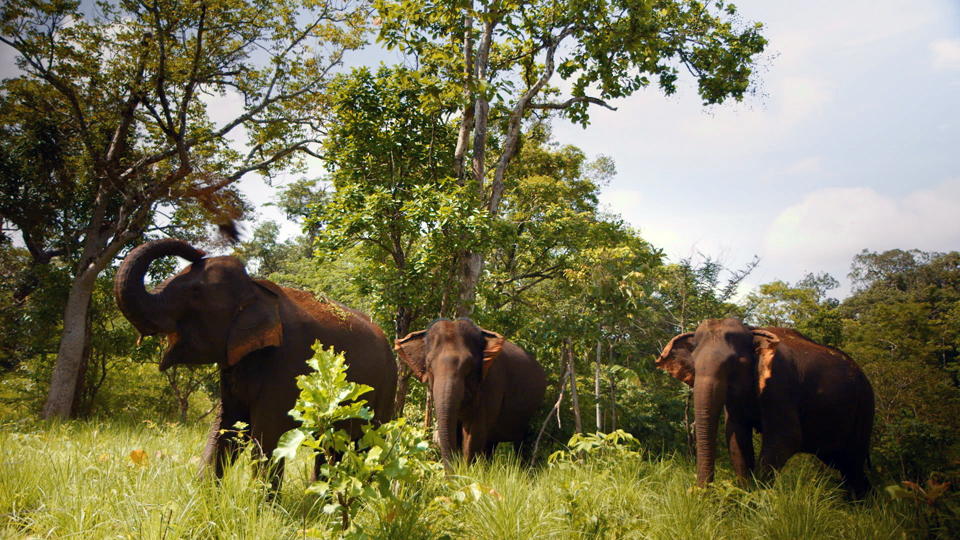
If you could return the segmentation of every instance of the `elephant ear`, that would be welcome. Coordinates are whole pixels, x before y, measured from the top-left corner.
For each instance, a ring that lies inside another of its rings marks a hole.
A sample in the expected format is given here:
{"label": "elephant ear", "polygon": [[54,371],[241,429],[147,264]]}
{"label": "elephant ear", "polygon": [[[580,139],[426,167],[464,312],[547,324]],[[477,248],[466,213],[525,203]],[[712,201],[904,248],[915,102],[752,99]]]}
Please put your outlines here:
{"label": "elephant ear", "polygon": [[399,357],[410,367],[416,377],[422,382],[426,382],[426,354],[425,341],[427,330],[410,333],[402,339],[396,339],[394,348],[397,352]]}
{"label": "elephant ear", "polygon": [[690,332],[675,336],[661,353],[656,362],[657,368],[667,371],[670,375],[692,387],[694,386],[695,376],[695,368],[692,358],[694,333]]}
{"label": "elephant ear", "polygon": [[773,362],[780,340],[777,336],[767,330],[754,329],[752,330],[754,345],[758,358],[758,364],[759,376],[758,380],[759,392],[762,393],[768,381],[772,375]]}
{"label": "elephant ear", "polygon": [[261,284],[253,281],[252,295],[242,301],[239,310],[234,317],[228,332],[227,351],[228,365],[234,365],[246,355],[254,351],[270,346],[279,346],[283,345],[282,330],[282,325],[279,313],[279,295],[274,291]]}
{"label": "elephant ear", "polygon": [[501,352],[505,338],[498,333],[485,330],[481,328],[481,332],[486,342],[482,362],[482,377],[485,378],[490,367],[499,356]]}

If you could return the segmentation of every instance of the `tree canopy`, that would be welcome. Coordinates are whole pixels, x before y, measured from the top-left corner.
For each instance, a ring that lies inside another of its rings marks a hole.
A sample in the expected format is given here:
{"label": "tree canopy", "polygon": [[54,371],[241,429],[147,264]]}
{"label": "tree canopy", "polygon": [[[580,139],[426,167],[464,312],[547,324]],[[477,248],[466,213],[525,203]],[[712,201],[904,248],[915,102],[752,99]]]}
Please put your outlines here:
{"label": "tree canopy", "polygon": [[[45,416],[69,416],[88,336],[85,326],[94,282],[119,252],[157,223],[157,207],[195,206],[212,221],[226,223],[242,215],[243,205],[231,184],[248,172],[269,173],[296,164],[298,155],[315,153],[323,133],[315,114],[329,70],[339,63],[345,50],[361,46],[366,12],[354,4],[288,1],[194,2],[178,0],[98,2],[92,6],[69,0],[11,0],[0,7],[0,42],[16,50],[20,76],[3,81],[2,128],[9,139],[3,150],[3,192],[12,204],[4,204],[2,219],[13,224],[28,245],[35,262],[44,263],[57,254],[72,251],[73,285],[64,310],[62,335]],[[243,104],[215,120],[209,108],[216,97],[233,96]],[[37,161],[17,159],[25,152],[46,156]],[[242,152],[232,145],[233,136],[246,139]]]}

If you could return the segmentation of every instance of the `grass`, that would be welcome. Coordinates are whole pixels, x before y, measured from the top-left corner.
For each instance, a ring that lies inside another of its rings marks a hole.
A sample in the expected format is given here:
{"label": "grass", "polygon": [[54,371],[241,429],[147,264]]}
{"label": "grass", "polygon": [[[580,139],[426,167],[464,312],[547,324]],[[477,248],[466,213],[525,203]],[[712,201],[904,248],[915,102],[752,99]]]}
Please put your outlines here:
{"label": "grass", "polygon": [[[422,540],[459,539],[595,539],[618,538],[659,539],[873,539],[930,538],[930,531],[916,530],[913,508],[890,500],[880,489],[863,503],[848,503],[831,478],[809,460],[787,468],[768,488],[744,490],[722,479],[710,490],[693,488],[694,465],[680,458],[656,459],[639,456],[564,461],[531,469],[500,455],[495,461],[460,469],[451,479],[437,478],[424,485],[404,488],[399,502],[371,501],[356,519],[373,538]],[[305,457],[289,466],[283,488],[275,502],[266,501],[264,485],[252,474],[249,459],[242,459],[220,483],[198,478],[199,456],[206,435],[204,426],[77,422],[58,424],[5,424],[0,427],[0,538],[156,539],[259,539],[328,537],[329,518],[321,512],[322,502],[306,494],[308,461]],[[130,453],[142,449],[139,465]],[[717,478],[731,478],[729,471],[720,471]]]}

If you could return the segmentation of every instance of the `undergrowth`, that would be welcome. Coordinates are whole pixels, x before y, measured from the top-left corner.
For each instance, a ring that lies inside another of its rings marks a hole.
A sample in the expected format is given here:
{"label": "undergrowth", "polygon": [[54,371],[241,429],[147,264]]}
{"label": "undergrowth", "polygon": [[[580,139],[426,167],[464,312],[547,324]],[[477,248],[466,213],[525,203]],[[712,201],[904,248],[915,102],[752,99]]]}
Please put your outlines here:
{"label": "undergrowth", "polygon": [[[460,468],[448,478],[440,474],[413,486],[400,486],[397,500],[372,501],[363,505],[356,518],[372,538],[425,540],[460,539],[616,539],[863,539],[948,538],[956,531],[933,527],[910,501],[895,500],[879,488],[864,502],[848,502],[831,477],[807,460],[786,469],[768,488],[743,489],[723,479],[710,489],[694,488],[695,467],[683,458],[652,458],[637,447],[625,452],[573,452],[532,469],[500,454],[494,461]],[[15,423],[0,426],[0,538],[166,539],[195,538],[231,539],[328,538],[331,524],[318,497],[308,493],[308,463],[304,456],[289,464],[281,493],[269,503],[265,485],[252,474],[249,457],[241,458],[220,483],[198,478],[199,456],[206,433],[204,426],[142,424],[134,425],[101,421],[54,424]],[[728,470],[717,476],[732,478]]]}

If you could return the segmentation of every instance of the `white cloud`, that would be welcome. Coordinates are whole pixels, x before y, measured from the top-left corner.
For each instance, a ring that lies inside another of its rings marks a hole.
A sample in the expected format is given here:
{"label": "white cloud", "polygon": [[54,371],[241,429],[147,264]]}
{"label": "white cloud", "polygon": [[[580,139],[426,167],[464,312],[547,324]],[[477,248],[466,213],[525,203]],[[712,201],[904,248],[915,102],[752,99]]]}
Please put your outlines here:
{"label": "white cloud", "polygon": [[939,70],[951,70],[960,69],[960,37],[952,39],[939,39],[931,43],[929,47],[931,54],[933,66]]}
{"label": "white cloud", "polygon": [[870,187],[821,189],[807,194],[800,203],[789,207],[780,212],[767,231],[764,242],[766,258],[777,266],[805,266],[810,269],[842,268],[848,265],[854,255],[864,249],[879,251],[891,249],[918,249],[930,251],[948,251],[960,247],[960,178],[911,193],[900,199],[880,194]]}
{"label": "white cloud", "polygon": [[822,156],[811,156],[792,164],[785,169],[785,174],[793,176],[808,176],[825,174],[825,170],[822,163],[823,159]]}

